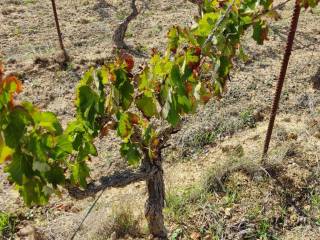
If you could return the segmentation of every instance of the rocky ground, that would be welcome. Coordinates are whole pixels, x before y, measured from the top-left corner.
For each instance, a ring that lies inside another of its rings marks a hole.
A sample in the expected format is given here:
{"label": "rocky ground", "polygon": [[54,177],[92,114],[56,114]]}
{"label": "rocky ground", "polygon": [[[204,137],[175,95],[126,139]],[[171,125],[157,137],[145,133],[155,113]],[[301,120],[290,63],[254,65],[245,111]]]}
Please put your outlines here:
{"label": "rocky ground", "polygon": [[[287,188],[281,188],[278,183],[261,168],[260,159],[273,93],[280,67],[293,6],[292,2],[280,10],[282,19],[271,24],[269,41],[258,47],[250,38],[250,33],[245,38],[245,48],[249,58],[246,63],[236,62],[236,68],[232,73],[224,99],[211,101],[193,116],[184,119],[182,131],[171,137],[171,147],[165,150],[165,169],[167,190],[166,221],[171,239],[320,239],[320,190],[319,186],[320,130],[320,9],[303,11],[301,17],[281,101],[281,105],[272,140],[268,162],[282,170],[279,179]],[[61,69],[58,44],[51,11],[50,1],[30,0],[1,0],[0,6],[0,57],[8,71],[17,74],[24,83],[23,99],[30,101],[42,108],[57,113],[64,124],[74,116],[73,100],[75,87],[81,75],[91,66],[96,66],[108,62],[112,57],[113,45],[111,39],[114,30],[130,11],[129,1],[107,0],[61,0],[57,2],[66,47],[73,61]],[[0,210],[12,216],[11,221],[12,239],[18,239],[18,235],[36,235],[40,239],[70,239],[95,199],[75,201],[65,194],[60,198],[53,198],[48,206],[42,207],[26,208],[17,193],[5,179],[5,175],[0,173]],[[85,221],[74,239],[104,239],[121,237],[147,239],[143,210],[146,192],[144,183],[138,183],[121,189],[109,189],[104,192],[91,213]],[[190,25],[197,8],[185,1],[137,1],[142,12],[131,24],[126,37],[127,43],[139,51],[145,52],[153,47],[162,49],[165,45],[167,29],[172,25]],[[93,178],[104,175],[125,166],[125,162],[119,157],[116,137],[110,137],[106,142],[97,142],[100,157],[92,160]],[[219,185],[215,177],[230,172]],[[147,61],[145,57],[137,56],[138,62]],[[10,230],[6,238],[11,236]]]}

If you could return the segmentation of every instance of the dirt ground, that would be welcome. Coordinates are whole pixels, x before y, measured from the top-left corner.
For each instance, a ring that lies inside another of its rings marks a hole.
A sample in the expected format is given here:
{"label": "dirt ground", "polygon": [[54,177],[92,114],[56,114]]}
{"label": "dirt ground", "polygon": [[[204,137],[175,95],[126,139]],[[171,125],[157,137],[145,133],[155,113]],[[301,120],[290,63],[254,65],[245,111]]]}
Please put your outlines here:
{"label": "dirt ground", "polygon": [[[113,50],[112,35],[116,27],[130,12],[129,1],[109,0],[56,0],[66,48],[73,61],[64,69],[59,66],[59,49],[51,9],[51,1],[29,0],[0,0],[0,60],[4,62],[8,73],[15,73],[23,81],[24,89],[22,99],[30,101],[42,108],[57,113],[64,124],[74,116],[73,100],[75,87],[81,75],[91,66],[98,66],[111,60]],[[213,100],[199,110],[196,115],[183,119],[183,129],[171,139],[172,146],[165,151],[165,168],[167,191],[183,192],[187,188],[202,181],[207,170],[223,164],[232,165],[234,158],[233,148],[240,145],[243,153],[239,159],[245,159],[255,163],[259,162],[274,90],[281,63],[293,5],[292,1],[280,10],[282,19],[271,24],[269,40],[262,46],[257,46],[250,38],[250,33],[245,38],[245,46],[249,59],[246,63],[236,62],[236,68],[231,75],[231,80],[224,98],[219,101]],[[317,178],[319,177],[320,143],[320,7],[311,12],[303,10],[301,16],[282,97],[275,133],[270,147],[273,159],[286,166],[283,175],[292,180],[295,189],[311,188],[310,192],[320,194]],[[18,194],[5,179],[5,175],[0,171],[0,210],[19,216],[17,231],[27,225],[31,225],[35,227],[43,239],[70,239],[95,199],[75,201],[65,194],[60,198],[54,197],[48,206],[27,209]],[[199,219],[198,223],[191,222],[192,217],[181,218],[186,222],[181,222],[168,216],[166,220],[171,239],[246,239],[241,235],[237,235],[241,230],[231,227],[246,221],[245,213],[256,202],[261,203],[266,211],[260,215],[268,216],[272,204],[280,205],[281,197],[275,193],[271,180],[259,182],[239,175],[231,175],[230,185],[234,179],[241,191],[239,202],[225,208],[221,218],[225,221],[223,226],[226,232],[218,238],[205,234],[197,237],[204,220],[196,217],[203,213],[195,209],[193,219]],[[146,51],[154,47],[161,49],[165,47],[167,29],[173,25],[191,25],[197,10],[193,5],[184,0],[171,1],[141,0],[137,2],[141,11],[137,19],[132,22],[127,33],[126,42],[137,50]],[[95,207],[78,232],[75,239],[101,239],[96,236],[106,227],[114,209],[121,205],[128,205],[132,207],[134,216],[141,221],[140,225],[145,229],[143,218],[143,206],[146,196],[145,183],[137,183],[121,189],[109,189],[105,191]],[[93,178],[108,174],[126,165],[118,153],[118,140],[111,136],[106,142],[97,142],[100,157],[93,159]],[[288,209],[288,224],[274,230],[279,239],[320,239],[320,228],[312,220],[298,221],[291,220],[297,213]],[[311,206],[310,199],[303,199],[302,207]],[[136,56],[139,62],[147,61],[146,57]],[[222,196],[215,196],[214,201],[219,202]],[[145,234],[139,238],[148,238]],[[16,235],[11,239],[19,239]],[[246,224],[248,230],[251,224]]]}

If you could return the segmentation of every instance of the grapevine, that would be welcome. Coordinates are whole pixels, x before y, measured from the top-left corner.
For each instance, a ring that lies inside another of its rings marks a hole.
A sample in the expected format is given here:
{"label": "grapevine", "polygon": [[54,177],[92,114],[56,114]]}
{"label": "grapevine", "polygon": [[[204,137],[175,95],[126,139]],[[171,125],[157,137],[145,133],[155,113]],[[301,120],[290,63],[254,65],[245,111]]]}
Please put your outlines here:
{"label": "grapevine", "polygon": [[56,5],[55,0],[51,0],[53,13],[54,14],[54,18],[57,31],[60,47],[63,53],[64,60],[65,62],[69,60],[69,57],[65,48],[64,45],[62,37],[62,33],[61,33],[59,21],[57,12],[56,7]]}
{"label": "grapevine", "polygon": [[[145,214],[151,235],[165,239],[166,233],[162,211],[165,197],[161,150],[165,147],[170,135],[179,129],[182,115],[194,113],[199,105],[207,103],[213,97],[221,97],[226,87],[226,83],[235,58],[242,58],[244,54],[241,38],[247,30],[252,29],[252,37],[259,44],[263,44],[268,34],[268,24],[266,17],[269,11],[274,11],[271,0],[219,1],[203,0],[200,4],[201,14],[195,26],[189,28],[173,27],[168,31],[168,42],[166,51],[162,53],[154,49],[148,64],[139,68],[138,72],[134,71],[134,60],[132,56],[121,51],[113,63],[99,68],[93,68],[84,74],[76,89],[76,116],[64,130],[55,113],[42,111],[28,102],[15,103],[14,97],[22,91],[22,83],[14,76],[4,76],[4,68],[0,65],[0,163],[6,164],[5,171],[9,176],[9,180],[16,186],[27,205],[45,204],[53,193],[59,194],[61,187],[66,187],[74,197],[88,197],[108,187],[117,187],[144,180],[147,182],[148,197],[145,208]],[[103,138],[112,131],[116,132],[121,141],[120,154],[130,165],[135,166],[135,170],[128,170],[118,175],[103,177],[100,182],[86,183],[90,173],[87,163],[91,156],[96,156],[98,153],[93,140],[98,137]],[[320,1],[306,0],[300,3],[306,7],[313,7]]]}

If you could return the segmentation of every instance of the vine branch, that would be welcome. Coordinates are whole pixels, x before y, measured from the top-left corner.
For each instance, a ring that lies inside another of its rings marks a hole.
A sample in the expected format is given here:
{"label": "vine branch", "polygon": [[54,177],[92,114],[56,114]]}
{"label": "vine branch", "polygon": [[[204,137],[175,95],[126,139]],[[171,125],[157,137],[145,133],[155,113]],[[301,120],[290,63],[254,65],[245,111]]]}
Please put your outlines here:
{"label": "vine branch", "polygon": [[138,170],[128,170],[117,172],[110,176],[104,176],[100,178],[100,180],[89,183],[87,188],[83,190],[78,187],[75,187],[70,184],[66,184],[66,188],[70,196],[77,199],[83,199],[88,197],[93,196],[100,191],[104,190],[108,188],[115,187],[117,188],[124,187],[130,184],[146,180],[154,174],[159,168],[154,167],[147,171],[142,168]]}
{"label": "vine branch", "polygon": [[228,7],[224,14],[224,15],[221,16],[216,23],[214,28],[212,30],[210,34],[202,46],[203,49],[209,42],[211,42],[217,30],[223,22],[226,17],[228,16],[231,11],[233,4],[234,6],[235,0],[233,0]]}
{"label": "vine branch", "polygon": [[60,47],[63,53],[64,59],[64,60],[66,63],[69,59],[69,57],[65,48],[64,45],[62,37],[61,29],[60,28],[58,16],[56,8],[55,0],[51,0],[52,6],[55,22],[56,27],[59,41]]}

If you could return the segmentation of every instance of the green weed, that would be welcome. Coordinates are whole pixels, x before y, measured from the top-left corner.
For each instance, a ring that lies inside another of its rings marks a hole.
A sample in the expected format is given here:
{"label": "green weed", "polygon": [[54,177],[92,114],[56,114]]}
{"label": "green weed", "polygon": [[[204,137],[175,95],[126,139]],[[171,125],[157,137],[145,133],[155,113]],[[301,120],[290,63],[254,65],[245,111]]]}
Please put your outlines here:
{"label": "green weed", "polygon": [[240,113],[240,119],[242,123],[245,127],[248,127],[252,128],[256,127],[256,123],[255,119],[253,115],[253,112],[250,110],[245,110]]}
{"label": "green weed", "polygon": [[15,226],[15,222],[12,216],[9,214],[5,212],[0,211],[0,236],[3,237],[12,235],[13,231],[14,233]]}

